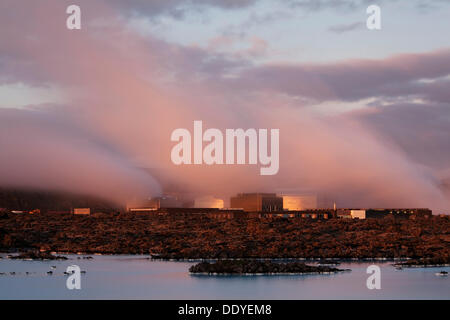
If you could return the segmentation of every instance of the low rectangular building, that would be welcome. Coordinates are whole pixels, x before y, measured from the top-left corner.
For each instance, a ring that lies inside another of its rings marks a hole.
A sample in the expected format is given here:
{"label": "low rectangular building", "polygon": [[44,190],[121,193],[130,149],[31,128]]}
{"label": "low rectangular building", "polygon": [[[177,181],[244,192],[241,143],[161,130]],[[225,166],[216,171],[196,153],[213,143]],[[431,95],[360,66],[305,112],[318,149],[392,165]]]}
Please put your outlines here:
{"label": "low rectangular building", "polygon": [[287,211],[288,210],[277,212],[267,212],[261,213],[261,218],[274,218],[278,217],[287,218],[294,218],[311,219],[324,220],[331,219],[335,217],[335,211],[331,209],[313,209],[309,210],[305,210],[291,211],[293,210]]}
{"label": "low rectangular building", "polygon": [[242,193],[230,198],[230,206],[233,208],[240,208],[247,212],[264,212],[279,211],[283,211],[283,198],[278,196],[273,193]]}
{"label": "low rectangular building", "polygon": [[283,205],[285,210],[294,211],[298,211],[308,209],[315,209],[318,207],[317,196],[313,194],[302,194],[304,195],[296,194],[284,194],[282,195],[283,199]]}
{"label": "low rectangular building", "polygon": [[90,208],[74,208],[73,210],[73,214],[78,215],[90,215],[91,211]]}
{"label": "low rectangular building", "polygon": [[432,215],[432,211],[427,208],[394,208],[388,209],[366,209],[366,218],[377,218],[384,217],[390,215],[400,218],[408,218],[413,216],[420,217],[427,217]]}
{"label": "low rectangular building", "polygon": [[133,208],[128,208],[128,212],[133,213],[152,213],[157,211],[159,209],[152,207],[131,207]]}
{"label": "low rectangular building", "polygon": [[365,219],[366,217],[366,210],[362,210],[361,209],[357,210],[350,210],[350,214],[352,219]]}
{"label": "low rectangular building", "polygon": [[202,196],[204,197],[199,197],[194,200],[194,207],[197,208],[216,208],[220,209],[224,208],[224,201],[221,199],[210,196]]}
{"label": "low rectangular building", "polygon": [[425,208],[389,208],[369,208],[367,209],[337,209],[337,216],[340,218],[365,219],[370,218],[382,218],[388,216],[392,216],[395,218],[400,218],[423,217],[427,217],[432,215],[432,210]]}

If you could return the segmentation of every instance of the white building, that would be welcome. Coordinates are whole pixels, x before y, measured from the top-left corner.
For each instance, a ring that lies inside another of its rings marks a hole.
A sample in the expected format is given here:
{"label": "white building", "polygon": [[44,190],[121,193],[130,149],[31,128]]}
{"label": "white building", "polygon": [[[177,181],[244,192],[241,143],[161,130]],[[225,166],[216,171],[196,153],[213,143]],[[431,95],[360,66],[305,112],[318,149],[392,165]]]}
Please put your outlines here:
{"label": "white building", "polygon": [[366,219],[366,210],[350,210],[350,214],[352,219]]}

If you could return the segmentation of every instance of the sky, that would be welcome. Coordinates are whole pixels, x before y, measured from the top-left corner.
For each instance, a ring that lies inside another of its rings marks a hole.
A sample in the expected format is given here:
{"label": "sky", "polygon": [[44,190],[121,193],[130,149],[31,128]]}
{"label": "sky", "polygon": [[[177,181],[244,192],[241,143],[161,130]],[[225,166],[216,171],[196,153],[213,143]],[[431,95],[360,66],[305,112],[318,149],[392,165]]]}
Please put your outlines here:
{"label": "sky", "polygon": [[[4,0],[0,5],[0,186],[52,189],[86,193],[121,201],[135,195],[154,196],[165,191],[160,178],[183,191],[225,198],[237,192],[270,191],[292,188],[331,194],[341,207],[431,207],[437,212],[448,212],[450,195],[450,47],[447,32],[450,28],[450,1],[287,0],[279,1],[253,0],[164,0],[93,0],[66,1],[46,0],[33,2]],[[280,170],[276,176],[260,176],[255,166],[175,166],[170,160],[170,133],[177,128],[192,128],[194,120],[201,120],[208,128],[276,128],[280,130]],[[68,30],[66,9],[72,3],[81,7],[82,30]],[[368,30],[366,9],[372,3],[381,7],[381,30]]]}
{"label": "sky", "polygon": [[[190,46],[214,49],[220,52],[244,53],[252,48],[257,48],[256,39],[265,44],[259,46],[260,51],[256,61],[269,63],[297,62],[324,62],[355,58],[383,58],[390,55],[408,52],[425,52],[441,48],[448,39],[445,33],[437,30],[448,30],[450,23],[448,19],[450,8],[444,1],[344,1],[268,1],[251,1],[252,5],[226,10],[216,7],[204,7],[197,9],[186,8],[183,17],[168,14],[155,16],[139,15],[132,17],[130,23],[134,28],[144,34],[148,33],[170,42]],[[382,8],[382,21],[384,32],[369,32],[365,26],[367,16],[366,9],[369,4],[379,4]]]}

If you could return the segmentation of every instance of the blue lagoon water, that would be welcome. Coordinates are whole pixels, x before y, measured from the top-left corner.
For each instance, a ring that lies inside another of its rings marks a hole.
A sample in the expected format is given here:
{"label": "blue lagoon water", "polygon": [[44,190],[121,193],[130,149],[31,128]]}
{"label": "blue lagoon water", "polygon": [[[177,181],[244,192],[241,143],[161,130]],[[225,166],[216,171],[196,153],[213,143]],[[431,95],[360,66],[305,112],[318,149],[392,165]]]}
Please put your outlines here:
{"label": "blue lagoon water", "polygon": [[[406,268],[398,271],[388,262],[360,262],[342,263],[338,268],[347,268],[353,271],[329,275],[211,276],[189,275],[188,268],[196,262],[155,261],[139,255],[100,256],[94,255],[92,260],[82,259],[82,256],[68,255],[69,260],[61,261],[27,261],[6,259],[5,254],[1,254],[0,271],[7,274],[0,275],[0,299],[450,299],[450,277],[439,277],[434,274],[442,270],[450,272],[450,267],[428,268]],[[81,274],[81,290],[67,290],[66,285],[67,277],[63,273],[69,265],[79,265],[82,270],[86,270],[86,274]],[[376,263],[381,269],[381,290],[368,290],[366,284],[367,277],[366,267]],[[51,266],[56,266],[53,275],[46,275]]]}

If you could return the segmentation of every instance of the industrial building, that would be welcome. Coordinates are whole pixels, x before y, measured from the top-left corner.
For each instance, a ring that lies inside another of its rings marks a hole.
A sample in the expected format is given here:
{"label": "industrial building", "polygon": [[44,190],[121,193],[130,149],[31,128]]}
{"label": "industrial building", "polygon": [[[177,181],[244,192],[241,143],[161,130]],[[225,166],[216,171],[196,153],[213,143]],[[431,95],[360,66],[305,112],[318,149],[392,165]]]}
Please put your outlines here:
{"label": "industrial building", "polygon": [[159,209],[148,209],[146,212],[145,209],[131,209],[130,212],[139,213],[148,213],[156,215],[174,215],[181,216],[202,215],[210,218],[229,219],[243,217],[248,217],[252,214],[247,213],[240,209],[231,209],[209,208],[161,208]]}
{"label": "industrial building", "polygon": [[89,208],[73,208],[73,214],[78,215],[90,215],[91,213],[91,209]]}
{"label": "industrial building", "polygon": [[224,201],[221,199],[210,196],[205,196],[203,197],[199,197],[194,200],[194,207],[197,208],[217,208],[219,209],[224,208]]}
{"label": "industrial building", "polygon": [[300,210],[296,211],[290,210],[291,211],[269,212],[261,213],[260,216],[262,218],[274,218],[278,217],[285,218],[297,218],[310,219],[325,220],[335,218],[336,216],[335,210],[331,209],[311,209],[309,210]]}
{"label": "industrial building", "polygon": [[337,217],[342,218],[356,219],[377,218],[382,218],[391,215],[396,218],[426,217],[431,216],[433,212],[429,209],[425,208],[394,208],[392,209],[381,208],[377,209],[337,209]]}
{"label": "industrial building", "polygon": [[366,210],[351,210],[350,213],[352,219],[365,219],[366,217]]}
{"label": "industrial building", "polygon": [[282,195],[283,201],[283,206],[285,210],[294,211],[296,211],[308,209],[316,209],[318,206],[317,195],[313,194],[306,194],[302,195],[294,194],[284,194]]}
{"label": "industrial building", "polygon": [[153,206],[157,208],[182,208],[183,206],[183,202],[177,199],[179,198],[176,197],[167,195],[165,196],[157,197],[153,198],[150,200],[152,205]]}
{"label": "industrial building", "polygon": [[242,209],[247,212],[264,212],[279,211],[283,211],[283,198],[278,196],[274,193],[241,193],[234,197],[231,197],[230,202],[231,208],[238,208]]}
{"label": "industrial building", "polygon": [[319,194],[311,192],[292,191],[286,192],[281,192],[279,193],[283,200],[283,204],[284,210],[295,211],[307,210],[323,208],[333,208],[334,203],[333,198],[329,196],[324,194]]}
{"label": "industrial building", "polygon": [[150,212],[155,211],[162,208],[183,208],[183,203],[175,197],[166,195],[159,197],[155,197],[150,199],[135,201],[127,203],[126,210],[129,212]]}

